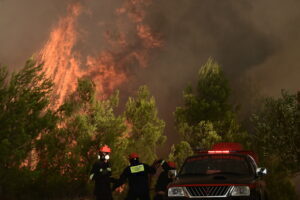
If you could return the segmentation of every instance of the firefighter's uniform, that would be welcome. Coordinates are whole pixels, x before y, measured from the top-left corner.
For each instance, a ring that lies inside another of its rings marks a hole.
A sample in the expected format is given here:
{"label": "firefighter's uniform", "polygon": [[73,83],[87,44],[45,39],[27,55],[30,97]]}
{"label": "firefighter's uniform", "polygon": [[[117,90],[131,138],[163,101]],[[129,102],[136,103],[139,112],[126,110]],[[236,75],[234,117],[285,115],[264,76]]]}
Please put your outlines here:
{"label": "firefighter's uniform", "polygon": [[94,194],[95,195],[97,200],[112,200],[112,191],[111,184],[114,180],[111,176],[111,167],[108,161],[109,158],[108,153],[110,153],[110,148],[106,147],[106,148],[101,147],[100,151],[100,155],[99,158],[94,164],[90,173],[90,179],[95,181]]}
{"label": "firefighter's uniform", "polygon": [[149,175],[155,174],[156,170],[155,167],[153,167],[143,163],[138,162],[138,155],[133,153],[129,156],[130,162],[130,166],[126,167],[123,171],[118,182],[114,187],[115,189],[123,184],[128,180],[129,190],[128,188],[128,193],[126,199],[127,200],[150,200],[149,189]]}

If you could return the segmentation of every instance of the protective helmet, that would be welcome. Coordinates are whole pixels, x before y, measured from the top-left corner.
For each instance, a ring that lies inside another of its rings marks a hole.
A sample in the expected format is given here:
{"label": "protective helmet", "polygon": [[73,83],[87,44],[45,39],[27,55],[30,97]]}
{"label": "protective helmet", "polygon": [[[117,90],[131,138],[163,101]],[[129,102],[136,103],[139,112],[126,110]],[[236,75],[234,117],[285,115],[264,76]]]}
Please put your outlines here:
{"label": "protective helmet", "polygon": [[111,149],[106,145],[102,146],[99,150],[100,152],[109,153],[111,152]]}
{"label": "protective helmet", "polygon": [[170,161],[168,162],[167,163],[170,168],[171,168],[175,169],[176,167],[176,166],[175,162]]}
{"label": "protective helmet", "polygon": [[133,154],[132,152],[129,156],[129,159],[135,159],[139,158],[139,155],[138,154],[133,152]]}

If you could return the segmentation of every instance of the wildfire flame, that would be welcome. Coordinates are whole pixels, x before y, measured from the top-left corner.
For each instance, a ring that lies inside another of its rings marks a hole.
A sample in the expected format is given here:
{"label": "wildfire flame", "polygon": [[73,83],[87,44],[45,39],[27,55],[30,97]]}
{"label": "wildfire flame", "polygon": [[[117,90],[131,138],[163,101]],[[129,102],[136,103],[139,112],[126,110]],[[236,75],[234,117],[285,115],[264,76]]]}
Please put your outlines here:
{"label": "wildfire flame", "polygon": [[[46,75],[54,81],[55,86],[54,90],[56,99],[56,107],[62,104],[64,100],[70,93],[74,92],[77,86],[77,79],[86,76],[92,78],[96,85],[97,93],[104,98],[108,95],[120,85],[129,79],[130,74],[128,69],[132,63],[136,63],[141,67],[146,67],[149,59],[150,51],[161,46],[162,42],[158,36],[153,34],[150,27],[143,22],[146,15],[146,9],[152,0],[125,0],[121,8],[116,9],[115,14],[119,17],[120,21],[116,20],[114,32],[107,30],[102,35],[110,46],[110,49],[101,50],[97,55],[89,55],[83,56],[83,52],[75,51],[74,47],[78,42],[80,37],[78,29],[79,25],[77,21],[84,9],[80,4],[73,4],[68,7],[68,11],[66,16],[60,18],[57,24],[51,32],[48,40],[42,49],[39,54],[40,61],[44,63]],[[121,18],[123,21],[124,17],[135,27],[134,33],[128,33],[122,29]],[[133,34],[136,40],[130,40]]]}
{"label": "wildfire flame", "polygon": [[54,87],[55,94],[58,98],[57,104],[61,105],[65,97],[69,91],[74,91],[76,87],[77,78],[83,76],[79,66],[80,64],[78,57],[72,50],[77,41],[77,34],[75,30],[76,20],[82,10],[79,4],[69,6],[67,16],[60,19],[56,27],[52,31],[49,39],[40,53],[42,62],[44,63],[46,75],[51,78],[55,84],[55,89]]}

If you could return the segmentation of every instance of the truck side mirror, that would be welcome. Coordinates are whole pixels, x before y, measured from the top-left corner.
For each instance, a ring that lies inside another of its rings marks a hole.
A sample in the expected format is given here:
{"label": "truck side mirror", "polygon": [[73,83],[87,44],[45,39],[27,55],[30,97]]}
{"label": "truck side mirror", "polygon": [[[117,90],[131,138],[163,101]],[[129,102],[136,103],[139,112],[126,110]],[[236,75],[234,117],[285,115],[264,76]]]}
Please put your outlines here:
{"label": "truck side mirror", "polygon": [[256,173],[258,177],[259,175],[259,177],[267,175],[267,169],[263,167],[259,168],[257,168]]}
{"label": "truck side mirror", "polygon": [[168,173],[168,177],[174,179],[176,178],[177,174],[177,170],[169,170]]}

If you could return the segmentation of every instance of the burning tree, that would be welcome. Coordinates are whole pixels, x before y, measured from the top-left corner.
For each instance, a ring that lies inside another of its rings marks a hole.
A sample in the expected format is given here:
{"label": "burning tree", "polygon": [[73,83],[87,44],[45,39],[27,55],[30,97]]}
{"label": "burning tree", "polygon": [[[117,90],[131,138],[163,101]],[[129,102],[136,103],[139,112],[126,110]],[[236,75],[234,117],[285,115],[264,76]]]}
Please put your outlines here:
{"label": "burning tree", "polygon": [[[54,83],[53,106],[55,108],[59,107],[67,96],[76,90],[78,78],[87,77],[91,78],[95,82],[97,94],[99,98],[107,98],[118,87],[132,76],[131,71],[138,67],[147,67],[150,55],[153,49],[159,48],[162,44],[159,35],[153,33],[150,27],[145,22],[146,12],[146,8],[151,4],[151,0],[145,0],[135,1],[125,0],[116,10],[111,10],[114,14],[111,21],[101,21],[104,30],[97,32],[97,37],[101,38],[100,46],[94,45],[92,50],[87,50],[86,41],[91,40],[85,36],[92,30],[85,30],[82,25],[78,23],[80,17],[87,15],[91,17],[94,13],[89,9],[78,3],[69,5],[66,16],[61,17],[56,25],[52,30],[48,40],[38,54],[39,60],[45,63],[45,72],[48,77],[52,79]],[[98,28],[100,18],[93,26]],[[93,38],[93,40],[100,40],[97,38]]]}
{"label": "burning tree", "polygon": [[[97,157],[99,147],[104,144],[109,145],[113,150],[111,157],[114,175],[118,175],[126,163],[126,157],[123,152],[127,149],[128,140],[124,135],[127,129],[124,117],[115,115],[114,110],[118,103],[118,93],[105,100],[98,100],[96,97],[96,90],[94,82],[88,79],[79,79],[76,91],[71,95],[67,99],[61,107],[57,110],[57,114],[60,120],[58,124],[57,129],[50,133],[42,135],[37,144],[37,150],[39,157],[39,161],[36,169],[42,173],[43,180],[40,180],[44,183],[40,189],[44,193],[56,191],[53,198],[61,195],[62,197],[67,196],[73,197],[77,195],[87,195],[89,186],[87,182],[87,179],[91,166]],[[64,185],[64,189],[60,190],[56,187],[57,183]],[[47,188],[42,187],[46,184]]]}
{"label": "burning tree", "polygon": [[[37,198],[45,198],[50,194],[56,193],[57,196],[64,196],[69,191],[80,188],[77,192],[86,192],[86,175],[95,156],[98,147],[101,143],[110,145],[113,150],[112,158],[114,171],[117,175],[127,161],[126,156],[128,141],[131,129],[124,116],[119,116],[114,113],[118,103],[118,95],[113,95],[117,87],[131,78],[132,67],[147,67],[149,58],[152,50],[163,45],[160,39],[145,22],[146,8],[151,4],[151,0],[143,0],[135,1],[127,0],[122,2],[118,8],[113,8],[112,12],[114,16],[112,20],[107,22],[97,20],[95,26],[102,24],[104,28],[96,36],[103,39],[101,45],[90,51],[86,51],[85,38],[87,32],[79,22],[80,18],[85,15],[93,15],[92,11],[83,4],[75,3],[70,4],[66,15],[61,17],[53,28],[43,48],[36,54],[38,63],[43,63],[44,67],[35,64],[32,60],[27,63],[25,68],[12,76],[9,82],[7,73],[2,67],[0,73],[0,101],[1,136],[0,140],[1,180],[0,191],[6,192],[10,187],[12,196],[18,196],[17,191],[23,192],[24,199],[26,188],[21,188],[9,180],[7,170],[14,170],[10,177],[16,177],[20,170],[27,170],[26,178],[19,182],[26,183],[26,187],[34,187],[34,191],[28,189],[29,196],[37,195]],[[155,141],[161,138],[163,122],[150,119],[153,124],[157,122],[160,127],[155,130]],[[155,145],[151,143],[151,151],[155,152]],[[25,174],[19,176],[20,180]]]}

